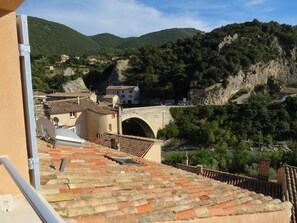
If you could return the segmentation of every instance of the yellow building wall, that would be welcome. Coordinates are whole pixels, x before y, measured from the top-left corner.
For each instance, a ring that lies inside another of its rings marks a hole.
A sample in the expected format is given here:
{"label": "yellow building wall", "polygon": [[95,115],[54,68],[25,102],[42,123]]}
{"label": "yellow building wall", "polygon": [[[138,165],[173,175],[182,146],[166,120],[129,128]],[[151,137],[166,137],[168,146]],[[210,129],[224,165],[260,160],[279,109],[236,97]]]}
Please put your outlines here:
{"label": "yellow building wall", "polygon": [[[0,155],[8,155],[12,162],[23,177],[29,182],[28,161],[26,143],[26,136],[24,120],[21,79],[20,68],[18,45],[16,23],[16,16],[14,12],[9,12],[2,10],[0,4],[0,28],[1,32],[0,37],[0,115]],[[15,195],[21,193],[3,166],[0,166],[0,194],[11,194]]]}
{"label": "yellow building wall", "polygon": [[[116,115],[108,114],[100,114],[89,111],[87,111],[87,136],[86,138],[91,141],[95,141],[97,133],[112,133],[117,134],[118,130],[117,121],[117,117]],[[110,123],[112,128],[110,131],[109,127],[109,125]]]}
{"label": "yellow building wall", "polygon": [[76,122],[80,117],[82,113],[83,112],[77,112],[76,117],[77,118],[70,118],[70,113],[58,114],[51,115],[50,119],[52,123],[55,116],[56,117],[59,119],[59,125],[74,126]]}
{"label": "yellow building wall", "polygon": [[24,0],[1,0],[0,3],[0,10],[9,11],[15,11]]}
{"label": "yellow building wall", "polygon": [[161,144],[156,142],[150,149],[143,158],[159,163],[161,163]]}
{"label": "yellow building wall", "polygon": [[50,120],[53,124],[54,122],[53,120],[56,116],[59,120],[59,125],[65,125],[68,127],[72,126],[76,126],[77,130],[76,134],[82,138],[86,138],[87,134],[86,127],[87,123],[86,122],[86,112],[77,112],[76,114],[76,118],[70,118],[70,113],[59,114],[51,115]]}

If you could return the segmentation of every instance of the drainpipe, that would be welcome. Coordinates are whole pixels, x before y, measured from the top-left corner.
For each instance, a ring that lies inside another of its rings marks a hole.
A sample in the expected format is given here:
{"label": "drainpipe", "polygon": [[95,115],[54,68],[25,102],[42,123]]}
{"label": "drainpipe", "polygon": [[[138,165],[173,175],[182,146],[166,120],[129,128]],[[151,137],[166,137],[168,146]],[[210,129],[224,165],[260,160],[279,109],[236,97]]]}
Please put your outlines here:
{"label": "drainpipe", "polygon": [[31,72],[30,49],[28,31],[27,15],[18,15],[17,18],[17,26],[19,46],[21,70],[22,88],[24,108],[26,134],[26,138],[28,159],[30,180],[32,186],[36,189],[40,189],[40,184],[39,161],[37,148],[36,137],[35,126],[34,105],[33,100],[32,79]]}
{"label": "drainpipe", "polygon": [[122,135],[122,107],[118,106],[118,114],[116,115],[118,115],[117,119],[118,123],[118,134],[121,135]]}

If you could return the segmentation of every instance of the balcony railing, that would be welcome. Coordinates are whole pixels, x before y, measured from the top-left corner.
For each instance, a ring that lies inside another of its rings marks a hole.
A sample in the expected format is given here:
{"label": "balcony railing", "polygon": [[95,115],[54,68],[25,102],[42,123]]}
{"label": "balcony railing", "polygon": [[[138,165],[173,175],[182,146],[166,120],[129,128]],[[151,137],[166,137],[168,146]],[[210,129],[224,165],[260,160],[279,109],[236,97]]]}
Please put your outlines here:
{"label": "balcony railing", "polygon": [[47,206],[44,202],[36,193],[20,174],[10,160],[8,156],[0,156],[0,165],[2,164],[10,175],[13,180],[29,203],[36,213],[42,222],[47,223],[55,223],[64,222],[56,213]]}

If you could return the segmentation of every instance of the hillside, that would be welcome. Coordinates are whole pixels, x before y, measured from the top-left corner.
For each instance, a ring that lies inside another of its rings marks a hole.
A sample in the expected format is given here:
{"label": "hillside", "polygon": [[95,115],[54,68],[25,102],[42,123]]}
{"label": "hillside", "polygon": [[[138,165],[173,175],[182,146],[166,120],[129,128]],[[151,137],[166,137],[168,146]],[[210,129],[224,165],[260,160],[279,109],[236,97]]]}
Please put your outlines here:
{"label": "hillside", "polygon": [[64,25],[58,23],[52,22],[38,18],[32,17],[28,17],[29,33],[30,42],[32,55],[55,55],[62,54],[79,55],[88,52],[97,52],[100,48],[96,41],[95,41],[90,37],[84,35]]}
{"label": "hillside", "polygon": [[93,38],[101,47],[106,48],[116,48],[127,41],[128,41],[137,37],[126,38],[122,38],[112,34],[106,33],[102,33],[104,34],[99,34],[92,36],[92,40]]}
{"label": "hillside", "polygon": [[133,37],[123,38],[107,33],[100,34],[92,36],[86,36],[62,24],[57,23],[34,17],[28,17],[29,33],[32,55],[57,55],[61,54],[80,55],[87,53],[88,54],[96,54],[103,49],[118,49],[137,48],[149,45],[161,45],[168,42],[174,42],[180,39],[193,37],[199,31],[194,29],[169,29],[147,34],[140,37]]}
{"label": "hillside", "polygon": [[137,37],[122,38],[108,33],[100,34],[91,37],[99,43],[101,47],[106,48],[117,48],[121,49],[134,48],[138,48],[143,47],[147,45],[154,45],[152,46],[161,45],[170,42],[175,42],[180,39],[192,38],[196,34],[201,31],[191,28],[174,28],[172,29],[168,29],[150,33]]}
{"label": "hillside", "polygon": [[251,90],[257,85],[266,84],[268,79],[271,77],[284,83],[291,83],[297,81],[296,57],[297,41],[297,28],[286,24],[281,25],[275,22],[262,23],[257,20],[240,24],[232,24],[216,29],[209,33],[203,34],[198,34],[193,38],[183,40],[179,41],[174,44],[167,44],[160,47],[149,47],[141,48],[138,54],[131,59],[130,64],[130,68],[126,74],[127,84],[139,84],[144,97],[182,98],[187,97],[189,92],[193,103],[212,104],[224,104],[239,90],[245,88]]}
{"label": "hillside", "polygon": [[170,42],[175,42],[180,39],[192,38],[195,35],[201,31],[191,28],[174,28],[172,29],[168,29],[143,35],[137,38],[129,40],[125,42],[118,46],[118,48],[138,48],[143,47],[147,45],[154,45],[152,46],[161,45]]}

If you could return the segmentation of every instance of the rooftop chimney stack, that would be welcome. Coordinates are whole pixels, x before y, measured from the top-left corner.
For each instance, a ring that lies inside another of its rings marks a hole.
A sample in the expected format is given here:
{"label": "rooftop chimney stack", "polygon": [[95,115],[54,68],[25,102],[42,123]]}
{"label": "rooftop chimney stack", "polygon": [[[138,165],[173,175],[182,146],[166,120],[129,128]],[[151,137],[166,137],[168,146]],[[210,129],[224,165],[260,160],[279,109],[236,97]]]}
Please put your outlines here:
{"label": "rooftop chimney stack", "polygon": [[271,160],[267,158],[263,157],[262,156],[259,160],[259,167],[258,178],[262,180],[266,180],[266,182],[269,178],[269,172]]}

